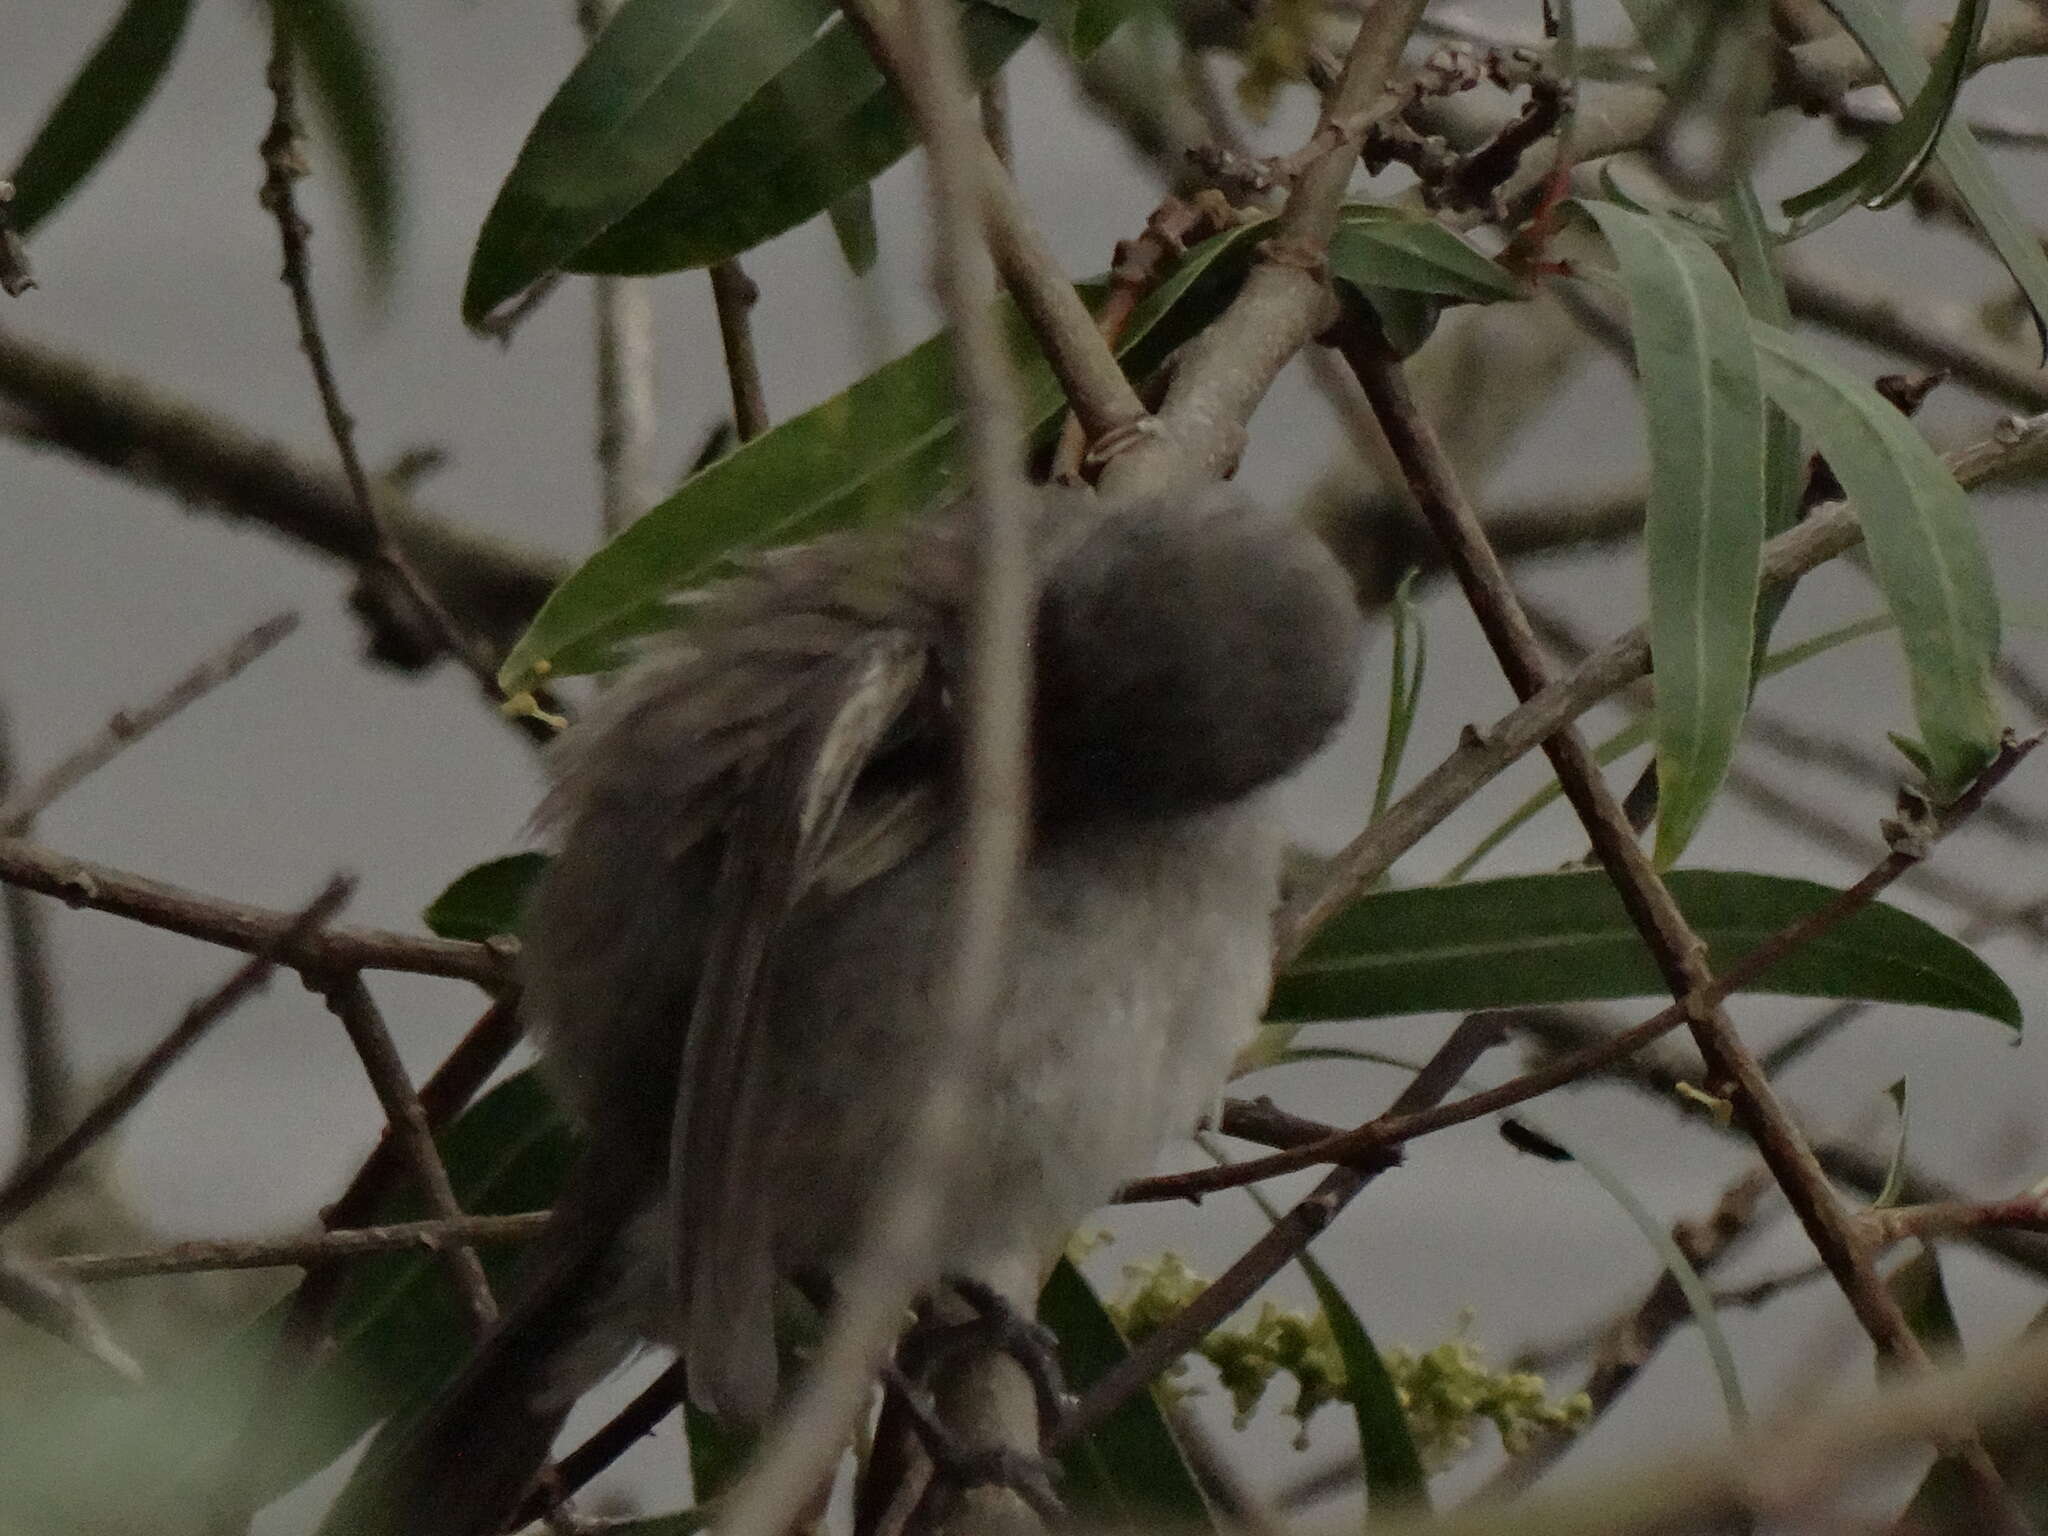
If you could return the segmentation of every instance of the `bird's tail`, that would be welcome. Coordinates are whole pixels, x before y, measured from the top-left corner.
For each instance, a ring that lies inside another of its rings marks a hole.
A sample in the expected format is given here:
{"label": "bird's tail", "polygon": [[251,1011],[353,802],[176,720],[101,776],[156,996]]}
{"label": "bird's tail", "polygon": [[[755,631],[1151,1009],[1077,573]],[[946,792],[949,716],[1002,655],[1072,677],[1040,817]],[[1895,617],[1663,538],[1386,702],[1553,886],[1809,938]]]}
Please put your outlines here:
{"label": "bird's tail", "polygon": [[560,1206],[514,1304],[499,1319],[464,1369],[416,1416],[391,1422],[373,1444],[359,1472],[323,1523],[320,1536],[494,1536],[507,1529],[546,1461],[568,1411],[578,1397],[620,1363],[634,1343],[630,1330],[602,1320],[618,1283],[618,1236],[628,1212],[618,1211],[616,1200],[586,1202],[570,1197]]}

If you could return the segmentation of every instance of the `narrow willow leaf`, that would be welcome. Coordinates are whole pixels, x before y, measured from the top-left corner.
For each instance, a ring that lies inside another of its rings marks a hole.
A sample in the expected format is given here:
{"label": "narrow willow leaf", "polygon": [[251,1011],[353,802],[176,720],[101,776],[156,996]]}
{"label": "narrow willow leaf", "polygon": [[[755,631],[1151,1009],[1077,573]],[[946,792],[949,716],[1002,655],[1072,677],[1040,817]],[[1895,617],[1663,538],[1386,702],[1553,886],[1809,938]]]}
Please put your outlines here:
{"label": "narrow willow leaf", "polygon": [[[1973,219],[2002,260],[2029,303],[2043,351],[2048,360],[2048,259],[2033,228],[1993,173],[1987,157],[1965,124],[1951,119],[1937,140],[1935,155]],[[1902,100],[1915,99],[1930,71],[1899,14],[1884,0],[1823,0],[1880,68],[1893,92]]]}
{"label": "narrow willow leaf", "polygon": [[[1297,962],[1278,980],[1268,1017],[1279,1020],[1314,1021],[1650,996],[1664,992],[1664,982],[1605,872],[1588,870],[1379,892],[1361,897],[1322,929]],[[1750,986],[1754,992],[1909,1003],[1971,1012],[2020,1028],[2020,1006],[2006,983],[1969,948],[1905,912],[1879,903],[1789,953]],[[1670,889],[1719,966],[1737,959],[1792,921],[1818,909],[1839,893],[1814,882],[1759,874],[1680,869],[1667,876]]]}
{"label": "narrow willow leaf", "polygon": [[404,211],[403,159],[397,139],[390,87],[377,45],[355,0],[273,0],[286,17],[321,120],[337,149],[364,266],[374,285],[381,287],[390,280]]}
{"label": "narrow willow leaf", "polygon": [[90,176],[138,116],[163,79],[183,37],[194,0],[129,0],[38,130],[11,177],[16,189],[10,212],[15,226],[23,235],[32,231]]}
{"label": "narrow willow leaf", "polygon": [[1661,865],[1674,863],[1702,819],[1733,758],[1749,697],[1764,516],[1764,403],[1741,293],[1709,246],[1679,226],[1598,202],[1584,204],[1613,248],[1629,298],[1635,351],[1648,423],[1650,486],[1645,525],[1660,804],[1656,854]]}
{"label": "narrow willow leaf", "polygon": [[1296,1256],[1330,1325],[1346,1370],[1346,1398],[1354,1409],[1364,1469],[1368,1522],[1399,1512],[1426,1512],[1430,1506],[1427,1477],[1395,1385],[1378,1350],[1352,1308],[1319,1262],[1305,1249]]}
{"label": "narrow willow leaf", "polygon": [[545,107],[483,224],[465,285],[462,313],[472,325],[540,279],[561,268],[590,242],[642,204],[805,47],[832,11],[830,0],[627,0]]}
{"label": "narrow willow leaf", "polygon": [[[833,528],[898,519],[931,503],[954,481],[961,419],[946,339],[939,335],[884,366],[845,391],[714,461],[591,557],[557,588],[507,657],[499,679],[509,695],[529,688],[540,678],[602,668],[618,660],[620,641],[680,621],[674,596],[712,573],[720,561],[746,549],[802,539]],[[1195,246],[1134,312],[1118,348],[1131,373],[1141,377],[1215,314],[1231,294],[1263,226],[1254,223]],[[1024,420],[1033,431],[1049,429],[1063,408],[1062,396],[1008,302],[999,306],[1013,350],[1020,360]]]}
{"label": "narrow willow leaf", "polygon": [[1086,60],[1125,23],[1153,4],[1156,0],[1067,0],[1059,30],[1071,55],[1078,60]]}
{"label": "narrow willow leaf", "polygon": [[1857,160],[1818,186],[1783,201],[1785,213],[1796,217],[1837,201],[1846,193],[1873,210],[1889,206],[1903,196],[1934,155],[1941,136],[1951,118],[1989,8],[1989,0],[1960,0],[1947,38],[1931,69],[1897,122],[1880,131]]}
{"label": "narrow willow leaf", "polygon": [[1866,384],[1781,330],[1760,323],[1752,325],[1766,388],[1818,446],[1856,507],[1875,573],[1899,628],[1910,672],[1915,715],[1937,795],[1949,795],[1964,786],[1996,751],[2002,726],[1992,687],[1992,665],[1999,648],[1999,614],[1992,571],[1965,494],[1943,463],[1907,419]]}
{"label": "narrow willow leaf", "polygon": [[[565,264],[578,272],[653,273],[698,267],[733,256],[804,222],[893,164],[915,143],[915,127],[851,28],[835,19],[793,53],[702,141],[674,147],[657,185],[644,188],[621,215],[590,235]],[[1024,7],[959,0],[960,34],[972,78],[985,82],[1032,36],[1036,23]]]}
{"label": "narrow willow leaf", "polygon": [[[1166,1416],[1152,1392],[1137,1392],[1126,1399],[1100,1428],[1063,1456],[1062,1494],[1075,1514],[1091,1522],[1117,1527],[1165,1524],[1210,1531],[1216,1524]],[[1087,1279],[1069,1259],[1059,1261],[1038,1301],[1038,1320],[1057,1336],[1064,1373],[1071,1388],[1083,1393],[1125,1358],[1129,1347]]]}
{"label": "narrow willow leaf", "polygon": [[1347,206],[1331,241],[1329,260],[1332,276],[1362,289],[1383,288],[1440,295],[1478,303],[1527,298],[1527,288],[1510,273],[1433,219],[1374,205]]}
{"label": "narrow willow leaf", "polygon": [[1898,1121],[1893,1150],[1883,1185],[1872,1203],[1873,1208],[1884,1208],[1897,1204],[1902,1195],[1906,1176],[1909,1132],[1909,1115],[1906,1080],[1902,1078],[1891,1085],[1886,1091],[1894,1106]]}
{"label": "narrow willow leaf", "polygon": [[[1834,628],[1772,654],[1757,670],[1758,682],[1853,641],[1893,629],[1896,624],[1889,614],[1878,614]],[[1440,883],[1455,883],[1465,878],[1484,858],[1540,812],[1562,796],[1557,779],[1550,777],[1448,871]],[[1595,748],[1596,761],[1607,766],[1649,740],[1654,718],[1643,716],[1606,739]]]}
{"label": "narrow willow leaf", "polygon": [[837,244],[850,270],[857,276],[865,276],[872,270],[878,255],[878,242],[871,186],[864,182],[833,201],[827,211]]}
{"label": "narrow willow leaf", "polygon": [[456,879],[423,911],[423,921],[430,931],[443,938],[477,942],[516,932],[532,887],[548,863],[546,855],[536,852],[523,852],[477,865]]}
{"label": "narrow willow leaf", "polygon": [[1543,1137],[1565,1151],[1610,1196],[1653,1249],[1680,1292],[1706,1346],[1731,1428],[1740,1433],[1749,1417],[1733,1355],[1720,1321],[1713,1298],[1695,1267],[1672,1236],[1668,1224],[1655,1217],[1627,1183],[1602,1160],[1593,1156],[1575,1141],[1557,1137],[1548,1127],[1532,1126]]}
{"label": "narrow willow leaf", "polygon": [[[1427,633],[1411,595],[1417,572],[1411,570],[1398,582],[1393,601],[1393,640],[1390,664],[1388,710],[1381,757],[1371,813],[1374,820],[1383,813],[1391,797],[1418,709],[1427,660]],[[1411,646],[1413,650],[1412,665],[1408,659]]]}

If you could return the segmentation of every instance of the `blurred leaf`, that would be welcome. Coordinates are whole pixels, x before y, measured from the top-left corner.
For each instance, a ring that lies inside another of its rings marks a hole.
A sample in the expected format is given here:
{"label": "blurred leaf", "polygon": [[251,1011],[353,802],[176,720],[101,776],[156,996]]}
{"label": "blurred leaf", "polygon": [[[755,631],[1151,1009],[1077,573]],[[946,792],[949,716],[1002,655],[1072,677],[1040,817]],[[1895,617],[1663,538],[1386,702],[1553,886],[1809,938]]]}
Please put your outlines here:
{"label": "blurred leaf", "polygon": [[1989,10],[1989,0],[1960,0],[1947,38],[1930,71],[1897,122],[1880,131],[1857,160],[1820,184],[1783,202],[1786,215],[1799,216],[1849,197],[1872,209],[1886,208],[1903,196],[1935,153],[1940,137],[1950,119],[1967,75],[1971,56]]}
{"label": "blurred leaf", "polygon": [[[468,1318],[439,1261],[430,1255],[395,1254],[354,1260],[335,1318],[335,1349],[301,1377],[290,1393],[264,1403],[275,1455],[251,1472],[252,1488],[267,1499],[293,1486],[339,1456],[375,1424],[430,1397],[470,1353]],[[559,1194],[574,1156],[573,1133],[534,1070],[506,1079],[469,1108],[438,1140],[459,1204],[471,1214],[509,1214],[549,1207]],[[289,1301],[280,1303],[242,1331],[205,1369],[213,1371],[269,1358]],[[496,1244],[477,1249],[493,1287],[503,1294],[515,1281],[522,1249]],[[409,1192],[385,1202],[374,1218],[379,1223],[422,1219],[428,1214],[421,1199]]]}
{"label": "blurred leaf", "polygon": [[1352,1308],[1319,1262],[1305,1249],[1296,1256],[1328,1320],[1346,1370],[1346,1396],[1354,1409],[1364,1470],[1368,1531],[1376,1520],[1404,1511],[1424,1515],[1430,1508],[1428,1482],[1399,1394],[1380,1354]]}
{"label": "blurred leaf", "polygon": [[[895,163],[915,143],[915,125],[871,62],[858,35],[836,18],[814,37],[778,54],[774,71],[759,73],[743,98],[722,104],[713,131],[686,142],[667,138],[655,184],[637,186],[633,197],[551,262],[579,272],[654,273],[698,267],[736,255],[805,221]],[[1036,25],[1029,7],[959,0],[960,33],[974,81],[986,81],[1031,35]],[[831,7],[806,0],[807,12]],[[542,273],[533,271],[520,278],[519,287]]]}
{"label": "blurred leaf", "polygon": [[293,41],[322,120],[338,150],[350,207],[357,224],[361,257],[373,285],[382,288],[391,276],[402,217],[404,160],[398,147],[389,82],[380,61],[380,52],[354,0],[273,0],[288,19]]}
{"label": "blurred leaf", "polygon": [[1142,11],[1153,7],[1157,0],[1066,0],[1061,9],[1058,31],[1070,54],[1077,60],[1086,60],[1124,24]]}
{"label": "blurred leaf", "polygon": [[1433,219],[1375,205],[1357,204],[1345,207],[1329,250],[1331,275],[1362,290],[1384,288],[1439,295],[1477,303],[1527,298],[1528,290],[1518,279]]}
{"label": "blurred leaf", "polygon": [[[1840,626],[1772,654],[1757,671],[1758,682],[1850,642],[1892,629],[1896,624],[1889,614],[1879,614]],[[1482,839],[1441,878],[1447,884],[1462,881],[1481,860],[1545,808],[1561,797],[1561,788],[1555,777],[1548,777],[1542,787],[1528,797]],[[1648,741],[1655,721],[1645,714],[1598,745],[1595,751],[1597,762],[1608,765]]]}
{"label": "blurred leaf", "polygon": [[1892,1154],[1883,1185],[1872,1203],[1873,1208],[1883,1208],[1896,1204],[1902,1195],[1906,1180],[1909,1127],[1909,1114],[1905,1079],[1901,1078],[1887,1089],[1887,1095],[1893,1102],[1898,1119],[1897,1130]]}
{"label": "blurred leaf", "polygon": [[[1988,159],[1965,124],[1951,119],[1940,134],[1934,154],[1974,220],[1998,254],[2028,302],[2045,355],[2048,359],[2048,257],[2032,227],[1992,172]],[[1900,16],[1883,0],[1823,0],[1880,68],[1894,93],[1902,100],[1914,99],[1931,73]]]}
{"label": "blurred leaf", "polygon": [[879,252],[871,186],[864,182],[830,203],[827,212],[839,249],[850,270],[857,276],[865,276],[874,266]]}
{"label": "blurred leaf", "polygon": [[15,197],[11,206],[13,225],[26,236],[87,179],[134,121],[160,84],[184,34],[194,0],[130,0],[54,106],[14,170]]}
{"label": "blurred leaf", "polygon": [[[1961,1357],[1961,1338],[1935,1248],[1923,1244],[1918,1253],[1893,1270],[1885,1283],[1907,1315],[1909,1324],[1931,1354],[1953,1360]],[[2048,1524],[2048,1436],[2041,1435],[2037,1424],[2022,1420],[1990,1427],[1982,1436],[1991,1460],[2025,1518],[2037,1528]],[[1961,1472],[1953,1458],[1937,1458],[1895,1528],[1904,1531],[1971,1531],[1982,1523],[1982,1505],[1973,1492],[1973,1481]],[[2048,1310],[2042,1310],[2021,1333],[2023,1340],[2048,1328]]]}
{"label": "blurred leaf", "polygon": [[704,1509],[694,1509],[666,1515],[631,1519],[620,1522],[607,1522],[602,1528],[606,1536],[692,1536],[709,1528],[717,1511]]}
{"label": "blurred leaf", "polygon": [[482,227],[465,285],[462,313],[472,325],[541,278],[561,268],[596,237],[638,207],[806,47],[819,25],[833,12],[830,0],[626,0],[553,97],[531,130]]}
{"label": "blurred leaf", "polygon": [[[681,621],[674,596],[710,575],[720,561],[744,550],[808,538],[834,528],[899,519],[928,505],[944,493],[955,475],[961,418],[946,337],[934,337],[811,410],[782,423],[705,468],[586,561],[557,588],[507,657],[499,677],[509,694],[529,688],[543,670],[556,677],[600,668],[618,659],[620,641]],[[1118,347],[1129,371],[1139,378],[1221,309],[1263,227],[1255,223],[1193,247],[1134,312]],[[1007,300],[999,306],[1021,373],[1023,416],[1032,431],[1049,429],[1063,409],[1062,396]]]}
{"label": "blurred leaf", "polygon": [[1650,1245],[1681,1294],[1705,1344],[1731,1427],[1739,1433],[1749,1418],[1732,1352],[1719,1320],[1712,1296],[1694,1266],[1673,1238],[1668,1224],[1655,1217],[1630,1187],[1603,1161],[1590,1155],[1576,1142],[1559,1138],[1546,1127],[1532,1126],[1540,1136],[1565,1152],[1611,1197]]}
{"label": "blurred leaf", "polygon": [[[1126,1399],[1097,1431],[1063,1456],[1062,1494],[1073,1513],[1087,1521],[1111,1525],[1171,1524],[1208,1530],[1214,1527],[1213,1517],[1154,1394],[1143,1390]],[[1090,1284],[1070,1260],[1060,1260],[1039,1297],[1037,1318],[1057,1336],[1068,1385],[1083,1393],[1128,1355],[1128,1346]]]}
{"label": "blurred leaf", "polygon": [[431,932],[443,938],[476,942],[516,932],[532,886],[547,866],[547,856],[538,852],[524,852],[479,864],[456,879],[422,912],[423,920]]}
{"label": "blurred leaf", "polygon": [[[1297,962],[1279,978],[1268,1017],[1285,1020],[1332,1020],[1660,995],[1665,985],[1605,872],[1588,870],[1373,893],[1359,899],[1322,929]],[[1911,1003],[1975,1013],[2020,1028],[2020,1006],[2007,986],[1974,952],[1918,918],[1879,903],[1786,955],[1747,991]],[[1719,965],[1738,958],[1788,923],[1824,905],[1838,892],[1814,882],[1759,874],[1677,869],[1666,882]]]}
{"label": "blurred leaf", "polygon": [[1697,828],[1732,761],[1748,702],[1764,516],[1764,405],[1742,295],[1709,246],[1677,225],[1598,202],[1585,203],[1615,253],[1628,296],[1649,439],[1651,474],[1645,528],[1655,695],[1659,809],[1656,857],[1663,867],[1675,861]]}
{"label": "blurred leaf", "polygon": [[1999,614],[1992,571],[1964,491],[1910,422],[1869,386],[1791,335],[1759,322],[1752,325],[1765,387],[1818,447],[1855,505],[1879,585],[1897,622],[1910,672],[1914,710],[1937,794],[1948,795],[1962,788],[1997,750],[2002,724],[1992,688],[1992,665],[1999,648]]}
{"label": "blurred leaf", "polygon": [[[1390,664],[1388,709],[1382,751],[1371,814],[1375,820],[1383,813],[1391,797],[1419,705],[1427,658],[1427,633],[1411,595],[1416,572],[1411,570],[1398,582],[1393,599],[1393,640]],[[1407,659],[1411,643],[1414,651],[1412,666]]]}

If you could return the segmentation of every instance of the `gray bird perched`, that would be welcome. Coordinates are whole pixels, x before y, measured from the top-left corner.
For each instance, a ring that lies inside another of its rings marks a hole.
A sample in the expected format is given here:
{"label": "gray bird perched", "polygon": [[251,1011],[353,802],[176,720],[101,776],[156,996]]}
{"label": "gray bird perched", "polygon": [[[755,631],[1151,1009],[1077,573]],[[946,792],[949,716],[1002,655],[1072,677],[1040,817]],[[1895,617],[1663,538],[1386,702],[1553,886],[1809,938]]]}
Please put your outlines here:
{"label": "gray bird perched", "polygon": [[[856,1242],[878,1178],[910,1129],[944,1016],[949,895],[958,877],[959,698],[974,583],[970,520],[953,512],[889,536],[836,536],[762,558],[699,602],[679,646],[622,681],[555,750],[556,786],[540,815],[559,847],[531,906],[523,946],[524,1010],[559,1090],[588,1133],[588,1150],[511,1310],[450,1390],[388,1451],[374,1503],[337,1511],[332,1529],[453,1533],[497,1531],[541,1464],[569,1404],[643,1339],[677,1347],[695,1401],[729,1419],[760,1421],[779,1390],[772,1307],[778,1279],[830,1275]],[[956,1049],[973,1128],[950,1174],[928,1280],[962,1278],[1028,1294],[1071,1228],[1212,1104],[1265,999],[1281,833],[1267,789],[1324,743],[1351,705],[1361,624],[1344,575],[1313,534],[1223,487],[1106,509],[1085,493],[1045,492],[1029,533],[1039,592],[1031,644],[1033,816],[1001,954],[997,1000],[977,1038]]]}

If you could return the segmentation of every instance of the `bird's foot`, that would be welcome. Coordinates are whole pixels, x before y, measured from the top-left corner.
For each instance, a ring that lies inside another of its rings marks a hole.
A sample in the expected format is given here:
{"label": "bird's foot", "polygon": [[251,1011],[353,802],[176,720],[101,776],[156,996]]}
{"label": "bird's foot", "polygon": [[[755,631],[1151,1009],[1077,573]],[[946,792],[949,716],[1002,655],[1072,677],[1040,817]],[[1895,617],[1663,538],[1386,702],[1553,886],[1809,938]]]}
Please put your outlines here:
{"label": "bird's foot", "polygon": [[939,1478],[959,1491],[982,1487],[1001,1487],[1016,1495],[1049,1527],[1064,1520],[1065,1511],[1052,1486],[1060,1475],[1059,1465],[1049,1458],[1006,1445],[966,1447],[937,1414],[929,1398],[901,1367],[893,1364],[884,1369],[884,1386],[902,1405],[915,1434]]}
{"label": "bird's foot", "polygon": [[1023,1371],[1033,1390],[1041,1441],[1049,1440],[1075,1400],[1067,1387],[1059,1357],[1057,1336],[1042,1324],[1020,1312],[1001,1292],[981,1281],[957,1277],[948,1284],[978,1314],[973,1320],[952,1324],[931,1324],[917,1330],[907,1342],[906,1365],[915,1376],[968,1350],[981,1349],[1005,1354]]}

